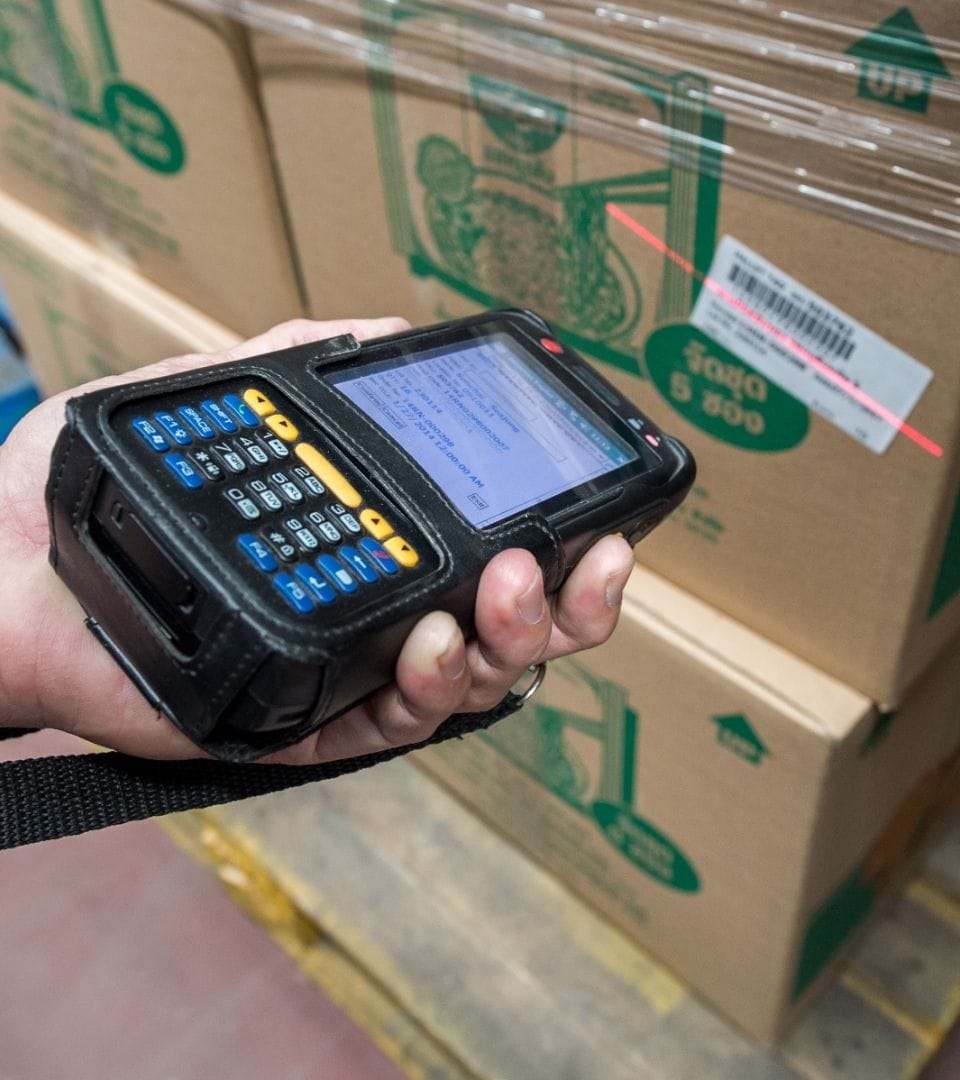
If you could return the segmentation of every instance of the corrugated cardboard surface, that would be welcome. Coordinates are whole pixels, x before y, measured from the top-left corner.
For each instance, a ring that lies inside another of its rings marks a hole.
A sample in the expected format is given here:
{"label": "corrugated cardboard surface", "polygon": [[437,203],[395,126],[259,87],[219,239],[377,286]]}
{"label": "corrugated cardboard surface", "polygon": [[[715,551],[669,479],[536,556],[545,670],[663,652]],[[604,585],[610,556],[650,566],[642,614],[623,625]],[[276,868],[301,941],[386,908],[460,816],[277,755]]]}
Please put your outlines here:
{"label": "corrugated cardboard surface", "polygon": [[960,740],[960,675],[949,662],[932,671],[895,714],[883,713],[865,698],[651,574],[639,570],[628,589],[624,615],[612,641],[590,653],[552,665],[547,681],[532,705],[483,736],[417,754],[418,761],[681,975],[747,1032],[764,1040],[777,1037],[837,959],[842,946],[898,872],[944,793],[949,759]]}
{"label": "corrugated cardboard surface", "polygon": [[47,5],[0,4],[0,181],[4,190],[132,263],[144,274],[219,321],[250,335],[300,313],[297,287],[242,29],[236,23],[169,0],[92,0],[88,3]]}
{"label": "corrugated cardboard surface", "polygon": [[238,342],[238,336],[14,200],[0,194],[0,277],[38,384],[45,395],[66,389],[103,375],[133,369],[158,360],[188,352],[221,350]]}
{"label": "corrugated cardboard surface", "polygon": [[[733,103],[709,95],[710,79],[683,74],[684,55],[675,51],[666,71],[599,60],[596,53],[563,52],[564,83],[552,58],[549,78],[514,62],[509,35],[479,73],[462,60],[457,19],[425,11],[374,38],[400,61],[434,65],[440,85],[433,88],[382,73],[368,77],[362,66],[268,34],[254,35],[254,53],[313,315],[398,313],[420,324],[502,303],[534,306],[668,429],[689,444],[700,464],[700,480],[683,510],[639,547],[640,560],[877,700],[896,703],[960,625],[957,491],[960,484],[960,376],[953,355],[960,319],[950,283],[960,279],[960,257],[853,221],[836,200],[846,182],[850,206],[891,170],[900,150],[885,142],[877,163],[856,141],[765,136],[769,170],[810,168],[810,184],[830,171],[836,190],[830,198],[789,201],[765,193],[762,167],[747,189],[731,179],[735,156],[712,150],[734,139],[748,152],[752,133]],[[687,324],[717,245],[729,235],[933,371],[933,379],[908,421],[944,451],[939,459],[900,434],[885,453],[876,454],[756,372],[746,360],[714,347]],[[935,118],[857,97],[856,57],[850,55],[845,79],[851,112],[929,133],[956,111],[955,95],[941,102],[945,78],[933,79]],[[616,135],[578,130],[572,118],[594,109],[615,123]],[[645,238],[604,211],[613,199],[647,231]],[[705,370],[694,370],[686,352],[692,343],[714,357]],[[762,71],[780,71],[787,91],[794,67],[765,61]],[[627,127],[641,121],[647,136],[631,140]],[[344,20],[345,33],[363,35],[359,20]],[[933,210],[938,190],[934,184],[921,192]],[[590,83],[600,65],[607,73],[602,87]],[[878,22],[894,11],[875,4]],[[649,131],[662,132],[658,156]]]}
{"label": "corrugated cardboard surface", "polygon": [[789,4],[762,2],[745,4],[730,0],[663,0],[655,5],[595,14],[578,6],[546,5],[551,21],[572,31],[589,26],[617,28],[617,37],[651,52],[716,73],[718,79],[733,79],[780,92],[768,96],[772,114],[777,110],[776,98],[790,96],[794,123],[799,126],[819,107],[828,106],[861,117],[861,133],[882,133],[876,117],[886,118],[886,135],[894,131],[930,150],[935,132],[954,133],[957,125],[958,93],[949,76],[960,59],[960,19],[955,6],[935,0],[913,0],[906,6],[898,0],[861,0],[855,5],[841,6],[834,0],[794,0]]}

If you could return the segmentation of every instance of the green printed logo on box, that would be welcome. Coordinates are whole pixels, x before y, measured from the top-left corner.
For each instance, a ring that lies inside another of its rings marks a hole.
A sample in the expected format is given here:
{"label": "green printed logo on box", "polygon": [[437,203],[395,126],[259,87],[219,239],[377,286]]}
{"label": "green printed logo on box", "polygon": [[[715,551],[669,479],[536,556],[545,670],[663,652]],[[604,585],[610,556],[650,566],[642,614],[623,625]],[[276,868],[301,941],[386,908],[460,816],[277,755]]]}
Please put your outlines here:
{"label": "green printed logo on box", "polygon": [[27,96],[44,103],[83,122],[108,130],[128,153],[146,167],[162,173],[176,173],[185,163],[185,148],[176,125],[164,109],[146,91],[123,80],[108,25],[100,0],[84,0],[72,21],[63,16],[61,0],[40,0],[34,4],[17,0],[0,0],[0,78]]}
{"label": "green printed logo on box", "polygon": [[900,870],[955,798],[960,751],[955,751],[950,757],[932,769],[917,782],[874,839],[869,849],[833,891],[811,915],[800,948],[791,996],[797,999],[828,965],[842,945],[873,909],[878,897],[894,883]]}
{"label": "green printed logo on box", "polygon": [[[475,47],[488,39],[494,23],[427,4],[410,4],[395,10],[395,24],[384,28],[381,9],[371,9],[366,31],[385,57],[420,48],[433,20],[443,20],[432,40],[452,84],[432,97],[429,108],[394,75],[378,70],[370,75],[380,165],[393,245],[417,275],[434,278],[465,298],[484,306],[528,306],[542,313],[574,347],[634,375],[644,376],[642,340],[653,323],[688,317],[714,253],[724,117],[706,105],[706,81],[692,74],[667,75],[558,40],[539,59],[540,72],[529,72],[530,42],[524,35],[497,28],[498,53],[494,59]],[[599,115],[614,129],[649,133],[644,154],[583,130],[582,118]],[[632,232],[607,211],[611,202],[643,220],[645,232]]]}
{"label": "green printed logo on box", "polygon": [[713,437],[744,449],[759,452],[780,452],[794,447],[806,437],[809,427],[809,411],[800,401],[770,381],[748,364],[696,328],[685,323],[660,328],[651,335],[646,346],[646,363],[651,380],[667,401],[686,419]]}
{"label": "green printed logo on box", "polygon": [[[597,718],[535,702],[524,709],[525,722],[494,727],[480,735],[501,754],[581,814],[594,821],[607,841],[636,867],[660,883],[683,893],[699,892],[700,878],[692,862],[663,831],[635,810],[634,780],[638,761],[639,719],[629,706],[625,689],[611,680],[600,678],[576,661],[568,659],[551,665],[551,674],[588,691],[600,709]],[[574,735],[593,744],[599,752],[599,766],[591,770],[576,751]]]}
{"label": "green printed logo on box", "polygon": [[934,78],[951,79],[951,74],[932,46],[909,8],[903,6],[848,49],[845,53],[861,60],[857,96],[872,101],[918,113],[927,113]]}
{"label": "green printed logo on box", "polygon": [[761,765],[764,758],[770,755],[770,751],[746,716],[742,714],[732,714],[710,717],[717,726],[717,740],[720,745],[754,766]]}
{"label": "green printed logo on box", "polygon": [[942,554],[927,613],[927,618],[932,619],[951,601],[960,593],[960,494],[959,492],[951,516]]}

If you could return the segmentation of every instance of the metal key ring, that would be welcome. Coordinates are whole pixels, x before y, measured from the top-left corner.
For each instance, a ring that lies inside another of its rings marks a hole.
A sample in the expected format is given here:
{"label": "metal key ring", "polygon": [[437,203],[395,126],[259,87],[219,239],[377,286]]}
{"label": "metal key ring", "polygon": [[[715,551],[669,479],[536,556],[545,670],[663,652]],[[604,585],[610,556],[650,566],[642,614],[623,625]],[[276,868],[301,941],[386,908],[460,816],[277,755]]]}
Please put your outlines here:
{"label": "metal key ring", "polygon": [[536,665],[532,665],[527,669],[533,676],[531,683],[526,689],[519,693],[513,691],[518,698],[520,704],[524,704],[536,694],[543,682],[547,668],[546,662],[542,662]]}

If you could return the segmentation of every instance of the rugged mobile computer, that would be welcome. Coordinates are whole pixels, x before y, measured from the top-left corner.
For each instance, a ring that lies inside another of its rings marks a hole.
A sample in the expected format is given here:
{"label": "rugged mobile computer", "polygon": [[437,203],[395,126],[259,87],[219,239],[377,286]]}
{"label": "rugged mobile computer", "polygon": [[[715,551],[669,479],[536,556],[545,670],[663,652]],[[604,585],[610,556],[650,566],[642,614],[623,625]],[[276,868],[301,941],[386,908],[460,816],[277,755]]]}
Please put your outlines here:
{"label": "rugged mobile computer", "polygon": [[604,533],[621,532],[635,544],[683,499],[696,469],[686,448],[665,434],[529,311],[504,310],[361,343],[348,335],[248,359],[86,393],[70,400],[47,483],[52,565],[86,610],[88,625],[149,700],[204,750],[227,760],[245,760],[296,742],[392,679],[397,652],[416,620],[432,609],[449,610],[469,633],[479,573],[494,554],[507,547],[527,547],[543,567],[547,592],[556,590],[588,547]]}

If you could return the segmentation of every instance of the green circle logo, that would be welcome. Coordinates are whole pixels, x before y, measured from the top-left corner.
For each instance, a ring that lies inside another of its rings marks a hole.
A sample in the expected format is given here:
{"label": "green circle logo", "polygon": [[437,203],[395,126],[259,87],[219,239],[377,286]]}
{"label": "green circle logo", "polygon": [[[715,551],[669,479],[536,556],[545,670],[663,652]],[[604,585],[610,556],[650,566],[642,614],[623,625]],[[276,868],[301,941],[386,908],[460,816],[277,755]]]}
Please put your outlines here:
{"label": "green circle logo", "polygon": [[146,92],[129,83],[114,83],[106,88],[103,101],[104,113],[109,127],[118,141],[131,156],[153,171],[169,174],[176,173],[184,166],[185,148],[176,126],[165,110]]}
{"label": "green circle logo", "polygon": [[809,428],[809,411],[801,402],[768,380],[758,371],[694,327],[686,324],[665,326],[651,334],[646,344],[645,357],[651,380],[670,405],[690,422],[717,439],[754,452],[780,452],[794,447],[805,438]]}
{"label": "green circle logo", "polygon": [[606,839],[637,867],[665,885],[682,892],[695,893],[700,889],[700,879],[694,867],[681,850],[666,836],[649,822],[633,813],[629,808],[604,801],[596,801],[592,807],[593,817],[605,835]]}

